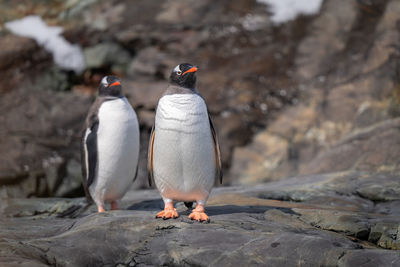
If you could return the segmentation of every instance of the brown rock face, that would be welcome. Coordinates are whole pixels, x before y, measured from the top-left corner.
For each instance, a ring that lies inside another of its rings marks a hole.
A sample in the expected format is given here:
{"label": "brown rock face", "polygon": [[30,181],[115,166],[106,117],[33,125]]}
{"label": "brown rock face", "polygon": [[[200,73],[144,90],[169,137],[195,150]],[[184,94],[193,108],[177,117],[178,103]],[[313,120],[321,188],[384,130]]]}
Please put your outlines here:
{"label": "brown rock face", "polygon": [[398,126],[398,119],[392,119],[400,114],[395,109],[400,81],[398,61],[399,57],[400,33],[398,26],[400,6],[399,1],[376,1],[368,3],[361,1],[344,1],[340,4],[329,0],[324,2],[320,15],[311,23],[310,32],[299,44],[295,61],[296,65],[296,77],[303,91],[300,103],[287,109],[270,122],[267,128],[259,133],[248,146],[235,149],[231,172],[233,179],[244,183],[279,179],[292,175],[330,172],[352,169],[374,171],[391,171],[396,173],[400,172],[400,162],[397,153],[400,149]]}
{"label": "brown rock face", "polygon": [[[2,126],[0,140],[0,150],[5,152],[0,154],[0,167],[3,180],[7,176],[15,178],[8,180],[7,185],[2,192],[3,196],[38,195],[53,195],[64,177],[62,173],[67,163],[71,160],[80,161],[76,156],[79,149],[79,141],[82,124],[82,117],[86,113],[91,101],[89,97],[80,95],[60,93],[56,94],[47,91],[32,89],[28,91],[15,89],[1,98],[1,106],[4,110],[0,116],[0,122]],[[46,171],[54,167],[54,171]]]}
{"label": "brown rock face", "polygon": [[48,62],[50,56],[37,46],[37,44],[31,39],[8,35],[7,35],[0,38],[0,45],[2,48],[0,52],[0,76],[2,80],[0,87],[0,93],[3,94],[10,91],[18,85],[23,77],[32,73],[32,67]]}
{"label": "brown rock face", "polygon": [[400,166],[398,160],[400,154],[399,150],[400,138],[400,133],[399,129],[400,123],[400,119],[391,119],[354,132],[336,143],[328,150],[321,153],[309,163],[305,165],[300,169],[300,173],[320,173],[332,171],[339,171],[351,169],[356,169],[368,171],[398,171]]}

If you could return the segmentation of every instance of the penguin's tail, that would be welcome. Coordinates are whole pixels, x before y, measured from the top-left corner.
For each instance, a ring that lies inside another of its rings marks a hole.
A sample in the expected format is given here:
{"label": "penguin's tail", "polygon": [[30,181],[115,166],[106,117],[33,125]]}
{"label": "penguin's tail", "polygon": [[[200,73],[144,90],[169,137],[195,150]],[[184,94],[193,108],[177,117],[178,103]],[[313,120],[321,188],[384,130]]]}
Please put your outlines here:
{"label": "penguin's tail", "polygon": [[193,202],[184,202],[184,205],[189,209],[191,209],[193,206]]}

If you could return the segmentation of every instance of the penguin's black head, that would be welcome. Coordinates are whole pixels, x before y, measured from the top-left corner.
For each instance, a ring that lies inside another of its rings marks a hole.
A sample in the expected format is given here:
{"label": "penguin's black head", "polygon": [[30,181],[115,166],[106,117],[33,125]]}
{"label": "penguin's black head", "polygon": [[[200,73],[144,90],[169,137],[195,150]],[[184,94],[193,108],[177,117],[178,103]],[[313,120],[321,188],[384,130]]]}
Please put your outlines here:
{"label": "penguin's black head", "polygon": [[113,76],[105,76],[101,81],[99,88],[99,96],[110,96],[121,97],[122,95],[122,88],[119,77]]}
{"label": "penguin's black head", "polygon": [[173,84],[179,85],[179,86],[191,89],[194,89],[196,84],[196,73],[198,69],[197,67],[192,65],[188,63],[183,63],[175,67],[170,76],[170,82]]}

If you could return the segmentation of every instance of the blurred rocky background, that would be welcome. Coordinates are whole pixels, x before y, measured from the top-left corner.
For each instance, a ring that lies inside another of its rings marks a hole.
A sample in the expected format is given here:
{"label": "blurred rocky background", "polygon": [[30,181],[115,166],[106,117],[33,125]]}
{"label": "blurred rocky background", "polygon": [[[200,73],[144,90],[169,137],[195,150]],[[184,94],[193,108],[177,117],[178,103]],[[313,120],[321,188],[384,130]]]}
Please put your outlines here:
{"label": "blurred rocky background", "polygon": [[[83,194],[80,185],[79,138],[85,115],[95,96],[98,84],[103,75],[114,74],[122,77],[125,93],[136,110],[141,124],[142,160],[135,188],[146,188],[146,147],[158,98],[166,86],[170,70],[182,61],[200,65],[198,88],[207,100],[210,113],[215,122],[221,145],[225,172],[225,184],[247,184],[282,179],[289,176],[351,170],[398,173],[400,169],[400,118],[400,3],[395,0],[325,0],[316,15],[301,15],[292,20],[278,24],[271,21],[271,8],[262,1],[249,0],[195,1],[165,1],[147,0],[129,1],[71,0],[67,1],[1,1],[0,18],[0,185],[0,195],[4,197],[41,196],[78,196]],[[4,22],[39,14],[49,26],[62,26],[65,40],[82,47],[85,63],[84,71],[78,74],[63,70],[54,63],[51,54],[31,39],[17,36],[6,29]]]}
{"label": "blurred rocky background", "polygon": [[[0,0],[0,207],[2,227],[0,233],[0,262],[20,265],[23,257],[27,266],[99,266],[119,262],[118,266],[153,265],[202,265],[341,266],[400,266],[399,251],[400,245],[400,0],[335,0],[313,1],[253,0],[166,0],[126,0],[10,1]],[[218,134],[223,156],[224,184],[212,192],[207,209],[213,222],[209,225],[195,224],[186,219],[185,208],[180,204],[176,207],[183,215],[178,220],[163,222],[153,220],[154,215],[162,206],[157,190],[148,190],[146,163],[148,139],[158,99],[166,87],[171,69],[183,61],[199,65],[198,88],[206,100]],[[79,141],[84,119],[102,77],[111,74],[121,76],[125,94],[138,114],[141,130],[141,154],[139,175],[131,190],[121,203],[123,210],[96,215],[93,207],[78,219],[58,218],[83,201],[81,184]],[[54,63],[49,41],[38,42],[12,33],[6,23],[31,15],[40,16],[49,27],[63,27],[59,36],[81,49],[84,66],[77,71],[67,70]],[[323,3],[315,12],[305,11],[297,17],[286,11],[289,21],[275,15],[273,3],[289,3],[293,8],[299,3]],[[98,242],[100,236],[110,243]]]}

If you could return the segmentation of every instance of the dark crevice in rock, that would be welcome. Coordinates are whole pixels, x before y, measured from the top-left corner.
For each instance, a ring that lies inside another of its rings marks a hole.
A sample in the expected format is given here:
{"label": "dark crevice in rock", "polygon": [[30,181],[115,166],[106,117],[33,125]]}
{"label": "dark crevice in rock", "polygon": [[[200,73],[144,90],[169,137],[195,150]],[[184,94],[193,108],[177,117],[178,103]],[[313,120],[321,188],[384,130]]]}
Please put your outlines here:
{"label": "dark crevice in rock", "polygon": [[[365,196],[361,193],[357,191],[356,190],[353,194],[356,196],[361,198],[364,199],[371,201],[374,205],[374,206],[380,202],[381,201],[377,201],[376,199],[367,198],[369,197]],[[382,202],[384,202],[383,200]]]}
{"label": "dark crevice in rock", "polygon": [[376,247],[376,244],[374,243],[369,242],[368,238],[370,231],[364,231],[360,232],[360,236],[357,232],[356,236],[348,232],[343,231],[339,231],[332,229],[328,229],[320,227],[316,227],[319,229],[326,231],[332,232],[343,235],[353,242],[354,242],[361,245],[359,247],[358,245],[358,249],[362,249],[364,248],[362,245],[363,244],[367,244],[372,247]]}
{"label": "dark crevice in rock", "polygon": [[167,226],[157,226],[155,230],[157,231],[161,231],[175,229],[181,229],[181,228],[174,225],[169,225]]}
{"label": "dark crevice in rock", "polygon": [[299,215],[298,219],[303,222],[307,223],[317,229],[320,229],[324,231],[332,232],[337,233],[344,236],[353,242],[360,244],[359,248],[361,249],[365,246],[375,248],[380,247],[386,249],[396,249],[395,246],[397,245],[393,245],[393,247],[386,246],[382,246],[379,242],[382,236],[385,235],[389,242],[396,242],[397,238],[397,234],[390,234],[386,228],[381,229],[381,232],[377,231],[378,229],[373,230],[373,225],[368,221],[368,228],[355,233],[351,231],[333,229],[331,228],[327,228],[321,225],[322,220],[318,222],[309,222],[303,219]]}
{"label": "dark crevice in rock", "polygon": [[339,260],[347,253],[344,251],[339,255],[338,260]]}
{"label": "dark crevice in rock", "polygon": [[391,200],[379,198],[380,197],[372,197],[364,194],[356,190],[353,194],[358,197],[362,198],[363,199],[371,201],[374,205],[375,206],[380,203],[383,203],[391,201]]}
{"label": "dark crevice in rock", "polygon": [[267,193],[259,193],[257,196],[258,198],[265,199],[277,200],[281,201],[294,202],[298,203],[303,201],[302,199],[296,198],[288,194],[284,194],[284,193],[281,195],[278,194],[274,195],[274,193],[269,192]]}
{"label": "dark crevice in rock", "polygon": [[74,222],[64,231],[69,231],[70,230],[75,226],[76,222]]}

